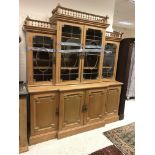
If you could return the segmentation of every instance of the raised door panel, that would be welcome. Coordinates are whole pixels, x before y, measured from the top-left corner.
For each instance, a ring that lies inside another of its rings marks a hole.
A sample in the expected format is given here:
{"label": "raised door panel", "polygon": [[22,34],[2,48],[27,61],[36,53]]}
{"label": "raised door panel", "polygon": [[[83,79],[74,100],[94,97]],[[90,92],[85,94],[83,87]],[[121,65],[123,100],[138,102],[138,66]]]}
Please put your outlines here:
{"label": "raised door panel", "polygon": [[102,88],[104,89],[98,89],[86,91],[86,106],[87,104],[86,113],[86,118],[85,123],[92,123],[98,121],[100,121],[104,119],[105,111],[105,106],[107,98],[107,89],[105,88],[106,89]]}
{"label": "raised door panel", "polygon": [[57,118],[56,112],[58,107],[57,98],[58,97],[56,93],[45,93],[47,94],[43,94],[33,95],[31,97],[31,130],[31,134],[36,135],[34,134],[39,134],[48,132],[57,130],[58,120],[58,116]]}
{"label": "raised door panel", "polygon": [[112,88],[109,88],[108,90],[108,94],[107,99],[108,97],[108,102],[106,104],[106,113],[109,114],[118,114],[119,103],[120,97],[121,87],[116,87]]}
{"label": "raised door panel", "polygon": [[62,129],[66,129],[75,127],[83,125],[83,117],[82,108],[84,101],[84,93],[83,91],[80,91],[76,92],[71,92],[73,93],[69,92],[61,93],[60,110],[60,130]]}

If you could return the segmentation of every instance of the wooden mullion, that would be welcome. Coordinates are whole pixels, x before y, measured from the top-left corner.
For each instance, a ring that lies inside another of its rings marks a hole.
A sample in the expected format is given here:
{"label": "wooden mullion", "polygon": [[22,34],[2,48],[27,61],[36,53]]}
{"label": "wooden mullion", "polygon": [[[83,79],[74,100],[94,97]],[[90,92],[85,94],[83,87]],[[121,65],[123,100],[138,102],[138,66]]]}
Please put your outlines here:
{"label": "wooden mullion", "polygon": [[32,33],[27,33],[26,35],[26,39],[28,44],[27,45],[27,54],[26,52],[27,58],[27,78],[28,84],[32,84],[33,82],[33,60],[32,62],[33,58],[33,54],[32,50],[31,50],[28,48],[33,46],[32,40],[33,41],[32,39],[33,35]]}
{"label": "wooden mullion", "polygon": [[118,47],[116,48],[115,61],[113,75],[113,79],[117,78],[116,77],[117,64],[119,51],[119,45],[120,43],[118,41],[117,43],[113,43]]}
{"label": "wooden mullion", "polygon": [[61,63],[61,53],[60,52],[61,48],[60,44],[61,40],[62,28],[62,23],[61,22],[57,22],[57,34],[56,49],[56,67],[57,65],[56,70],[56,84],[60,83],[60,75],[61,69],[60,71]]}

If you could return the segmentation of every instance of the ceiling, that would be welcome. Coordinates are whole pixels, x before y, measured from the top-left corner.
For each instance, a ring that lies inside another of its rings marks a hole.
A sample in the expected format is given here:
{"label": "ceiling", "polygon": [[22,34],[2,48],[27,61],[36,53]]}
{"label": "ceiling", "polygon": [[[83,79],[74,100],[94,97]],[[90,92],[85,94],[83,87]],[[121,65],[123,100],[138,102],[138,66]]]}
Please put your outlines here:
{"label": "ceiling", "polygon": [[[134,4],[133,0],[115,0],[115,6],[113,23],[113,27],[117,26],[118,27],[130,29],[134,30],[135,28],[135,2]],[[124,24],[119,23],[119,22],[123,22]]]}

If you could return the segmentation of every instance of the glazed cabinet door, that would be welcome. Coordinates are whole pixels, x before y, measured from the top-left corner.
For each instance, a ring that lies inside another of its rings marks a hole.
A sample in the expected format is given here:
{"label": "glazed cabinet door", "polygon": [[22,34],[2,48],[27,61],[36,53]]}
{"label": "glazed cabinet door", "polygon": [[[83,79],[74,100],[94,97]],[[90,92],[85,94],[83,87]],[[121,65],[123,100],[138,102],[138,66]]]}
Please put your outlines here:
{"label": "glazed cabinet door", "polygon": [[113,88],[108,88],[107,98],[106,107],[106,114],[118,114],[119,105],[120,97],[121,87],[111,87]]}
{"label": "glazed cabinet door", "polygon": [[60,23],[59,27],[60,31],[59,32],[59,36],[57,36],[57,43],[58,41],[57,50],[57,66],[59,66],[57,69],[57,75],[59,80],[58,83],[76,83],[80,81],[80,70],[81,66],[80,57],[80,53],[82,46],[83,27],[83,26],[75,24],[64,23]]}
{"label": "glazed cabinet door", "polygon": [[42,84],[46,83],[50,84],[54,83],[55,69],[55,61],[54,63],[55,55],[54,51],[55,45],[55,40],[54,36],[46,34],[34,33],[29,33],[27,34],[28,38],[28,45],[27,50],[28,48],[27,57],[27,73],[28,83],[31,84]]}
{"label": "glazed cabinet door", "polygon": [[70,92],[62,92],[60,95],[60,108],[59,123],[59,128],[60,130],[65,129],[67,129],[75,127],[82,126],[83,124],[83,116],[82,109],[84,102],[84,92],[82,91],[72,91]]}
{"label": "glazed cabinet door", "polygon": [[58,106],[58,97],[57,93],[41,93],[43,94],[39,94],[31,95],[30,101],[30,105],[31,123],[31,133],[32,137],[34,135],[41,134],[49,132],[56,131],[58,127],[58,118],[57,114]]}
{"label": "glazed cabinet door", "polygon": [[106,43],[105,47],[103,60],[102,71],[102,78],[108,80],[115,79],[116,72],[117,62],[118,57],[119,43],[114,42],[110,41],[106,41]]}
{"label": "glazed cabinet door", "polygon": [[100,121],[104,119],[106,108],[105,110],[105,105],[107,101],[107,89],[105,88],[101,88],[103,89],[98,89],[90,90],[86,91],[86,103],[85,101],[86,107],[86,111],[85,116],[86,116],[85,120],[85,124],[89,123],[93,123],[97,121]]}
{"label": "glazed cabinet door", "polygon": [[93,27],[85,26],[84,33],[84,45],[83,50],[82,67],[82,81],[85,82],[90,82],[91,79],[91,82],[96,81],[99,79],[100,75],[100,67],[101,57],[101,53],[103,53],[103,43],[104,31],[101,29]]}

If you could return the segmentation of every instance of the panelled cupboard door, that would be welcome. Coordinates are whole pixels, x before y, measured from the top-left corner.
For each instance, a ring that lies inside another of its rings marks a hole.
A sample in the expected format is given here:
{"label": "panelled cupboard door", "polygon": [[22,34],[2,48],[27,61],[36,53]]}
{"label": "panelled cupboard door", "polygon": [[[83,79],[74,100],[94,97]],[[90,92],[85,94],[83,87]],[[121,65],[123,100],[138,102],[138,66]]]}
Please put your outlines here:
{"label": "panelled cupboard door", "polygon": [[107,99],[107,89],[105,88],[101,89],[97,89],[91,90],[86,91],[86,115],[85,124],[90,123],[91,123],[98,121],[103,120],[105,115],[105,106]]}
{"label": "panelled cupboard door", "polygon": [[106,109],[106,113],[109,114],[115,114],[113,113],[118,114],[118,112],[120,97],[121,87],[111,87],[113,88],[109,88],[108,91],[107,96]]}
{"label": "panelled cupboard door", "polygon": [[59,123],[59,128],[60,130],[65,129],[67,129],[75,127],[82,126],[83,124],[83,116],[82,109],[84,102],[84,91],[73,91],[71,92],[65,92],[61,93],[60,104],[60,108]]}
{"label": "panelled cupboard door", "polygon": [[57,130],[58,126],[58,118],[57,113],[58,103],[57,101],[58,97],[57,93],[41,93],[43,94],[39,94],[31,95],[30,107],[31,109],[31,135],[35,135],[40,134]]}

